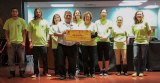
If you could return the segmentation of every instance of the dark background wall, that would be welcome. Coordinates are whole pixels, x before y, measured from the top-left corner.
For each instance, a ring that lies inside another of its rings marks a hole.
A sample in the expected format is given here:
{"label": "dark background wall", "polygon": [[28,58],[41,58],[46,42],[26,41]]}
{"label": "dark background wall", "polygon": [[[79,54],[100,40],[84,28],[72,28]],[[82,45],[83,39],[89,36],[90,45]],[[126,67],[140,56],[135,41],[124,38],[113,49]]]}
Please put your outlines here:
{"label": "dark background wall", "polygon": [[19,16],[22,17],[22,3],[21,5],[22,1],[23,0],[0,0],[0,19],[1,17],[4,23],[6,20],[6,19],[10,18],[11,9],[14,7],[18,8],[19,12]]}

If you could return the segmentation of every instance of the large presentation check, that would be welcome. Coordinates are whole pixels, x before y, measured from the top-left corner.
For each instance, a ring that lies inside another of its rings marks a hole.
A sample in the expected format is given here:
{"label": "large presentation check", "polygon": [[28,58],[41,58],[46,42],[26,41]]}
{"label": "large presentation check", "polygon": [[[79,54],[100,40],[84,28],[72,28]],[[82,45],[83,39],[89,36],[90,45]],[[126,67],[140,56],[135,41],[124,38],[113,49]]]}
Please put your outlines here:
{"label": "large presentation check", "polygon": [[75,42],[84,41],[91,41],[91,31],[85,30],[67,30],[66,33],[66,41],[77,41]]}

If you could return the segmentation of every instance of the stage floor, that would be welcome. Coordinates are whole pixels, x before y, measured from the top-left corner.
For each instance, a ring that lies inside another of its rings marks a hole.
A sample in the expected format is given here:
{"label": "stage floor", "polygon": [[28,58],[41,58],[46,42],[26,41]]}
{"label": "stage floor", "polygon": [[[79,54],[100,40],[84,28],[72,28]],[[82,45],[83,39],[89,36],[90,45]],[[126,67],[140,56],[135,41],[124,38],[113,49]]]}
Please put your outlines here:
{"label": "stage floor", "polygon": [[[16,75],[17,77],[10,79],[6,78],[8,77],[8,74],[7,67],[0,67],[0,83],[160,83],[160,72],[145,72],[145,76],[143,77],[133,77],[131,76],[132,72],[129,72],[130,75],[128,76],[117,76],[116,77],[115,72],[110,72],[111,75],[107,76],[100,76],[97,74],[96,73],[96,78],[86,78],[82,75],[79,75],[75,80],[71,80],[67,78],[66,80],[59,80],[58,77],[53,76],[51,77],[41,76],[37,78],[30,78],[30,77],[29,73],[26,78],[22,78],[18,77],[18,72],[17,70],[17,75]],[[53,71],[51,70],[48,71],[51,73],[53,73]]]}

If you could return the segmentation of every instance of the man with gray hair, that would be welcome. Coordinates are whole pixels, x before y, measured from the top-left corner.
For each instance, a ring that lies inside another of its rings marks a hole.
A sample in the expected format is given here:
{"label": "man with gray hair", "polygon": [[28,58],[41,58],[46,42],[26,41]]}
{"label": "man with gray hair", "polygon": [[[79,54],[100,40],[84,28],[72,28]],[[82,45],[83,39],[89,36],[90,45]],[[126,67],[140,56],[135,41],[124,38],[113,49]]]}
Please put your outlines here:
{"label": "man with gray hair", "polygon": [[[64,18],[64,22],[61,22],[57,25],[59,26],[55,29],[55,31],[54,35],[57,36],[58,36],[58,49],[59,53],[58,51],[59,54],[57,58],[58,65],[58,69],[60,74],[60,80],[62,80],[66,79],[66,71],[65,66],[66,68],[65,60],[66,62],[66,56],[68,60],[68,71],[69,79],[75,79],[76,64],[76,60],[77,48],[75,42],[69,41],[67,41],[65,40],[66,36],[66,30],[73,30],[77,29],[77,25],[76,24],[71,22],[72,16],[71,12],[69,11],[65,11]],[[63,54],[60,54],[61,53]]]}

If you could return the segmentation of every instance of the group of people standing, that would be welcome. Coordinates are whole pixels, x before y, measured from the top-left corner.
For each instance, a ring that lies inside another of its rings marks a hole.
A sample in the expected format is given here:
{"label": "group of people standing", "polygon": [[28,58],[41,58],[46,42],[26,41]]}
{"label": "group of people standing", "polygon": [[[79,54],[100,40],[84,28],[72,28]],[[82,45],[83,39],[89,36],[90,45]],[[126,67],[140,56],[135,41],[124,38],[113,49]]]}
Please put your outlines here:
{"label": "group of people standing", "polygon": [[[127,69],[127,54],[128,34],[125,26],[123,26],[123,17],[118,15],[116,25],[113,25],[112,22],[107,19],[107,14],[108,14],[106,9],[102,9],[100,12],[100,19],[95,22],[91,22],[93,17],[91,12],[87,11],[82,15],[80,10],[75,10],[73,14],[69,11],[65,11],[64,16],[64,21],[61,21],[61,18],[59,14],[55,14],[52,19],[52,23],[49,27],[47,21],[43,19],[42,15],[42,11],[39,7],[34,10],[34,19],[29,22],[28,27],[23,18],[18,17],[18,8],[13,8],[11,12],[11,18],[6,21],[4,26],[7,43],[8,53],[8,58],[9,70],[10,74],[9,78],[15,77],[14,53],[17,52],[20,59],[19,65],[20,67],[20,77],[25,77],[25,51],[26,33],[28,30],[29,42],[30,42],[29,46],[32,51],[34,62],[34,73],[31,77],[36,78],[40,74],[39,69],[39,58],[41,57],[43,64],[43,75],[50,76],[52,75],[48,73],[47,49],[49,43],[50,37],[52,41],[52,48],[54,57],[55,69],[55,75],[58,75],[60,80],[66,79],[67,70],[66,67],[66,56],[68,63],[68,73],[69,79],[75,79],[76,67],[78,67],[79,52],[81,51],[82,58],[83,64],[83,70],[84,76],[89,77],[95,77],[95,68],[97,61],[100,69],[99,76],[108,76],[109,58],[110,37],[112,36],[113,40],[113,48],[115,53],[117,74],[115,75],[124,75],[128,76]],[[132,27],[132,31],[135,37],[134,42],[134,55],[133,62],[134,60],[135,73],[131,76],[143,76],[144,68],[145,70],[146,59],[145,59],[149,42],[150,35],[151,33],[151,29],[147,22],[143,20],[144,14],[143,16],[143,11],[138,11],[135,13],[134,20],[135,22]],[[65,41],[66,35],[66,30],[87,30],[91,31],[91,41],[76,42],[72,41]],[[120,63],[122,59],[122,64]],[[97,59],[98,56],[98,61]]]}

